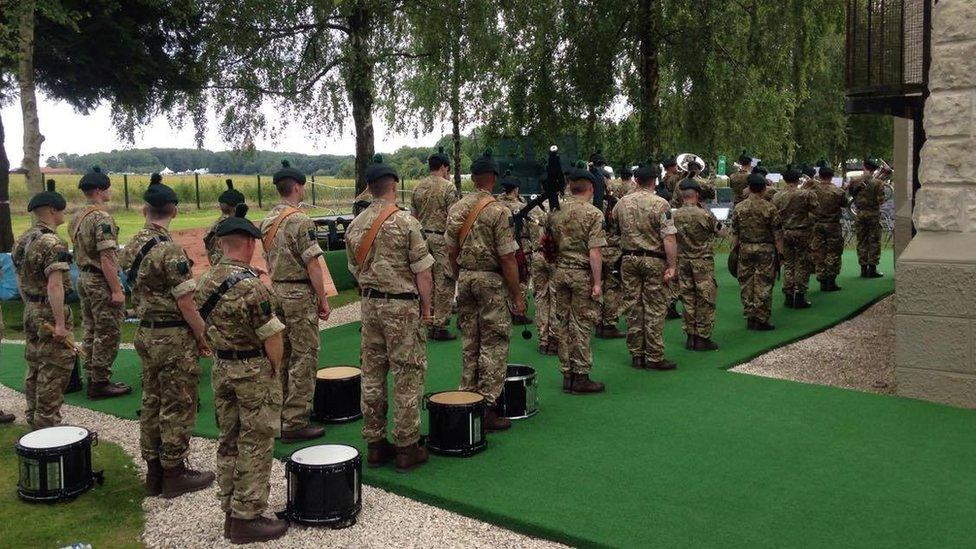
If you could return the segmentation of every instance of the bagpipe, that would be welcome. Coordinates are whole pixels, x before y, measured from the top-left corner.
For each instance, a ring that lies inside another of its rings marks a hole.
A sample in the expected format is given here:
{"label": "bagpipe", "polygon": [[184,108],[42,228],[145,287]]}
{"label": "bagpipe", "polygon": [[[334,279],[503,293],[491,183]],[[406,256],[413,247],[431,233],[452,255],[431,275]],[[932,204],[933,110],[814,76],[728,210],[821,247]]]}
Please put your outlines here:
{"label": "bagpipe", "polygon": [[[546,177],[543,181],[543,192],[533,198],[517,212],[513,216],[513,222],[515,237],[519,245],[519,249],[516,253],[516,259],[520,280],[524,282],[529,278],[528,267],[522,243],[524,228],[530,212],[534,209],[548,202],[549,212],[559,209],[559,197],[565,190],[565,180],[557,147],[553,144],[548,155]],[[547,228],[540,243],[543,255],[548,263],[555,263],[557,252],[554,239]]]}

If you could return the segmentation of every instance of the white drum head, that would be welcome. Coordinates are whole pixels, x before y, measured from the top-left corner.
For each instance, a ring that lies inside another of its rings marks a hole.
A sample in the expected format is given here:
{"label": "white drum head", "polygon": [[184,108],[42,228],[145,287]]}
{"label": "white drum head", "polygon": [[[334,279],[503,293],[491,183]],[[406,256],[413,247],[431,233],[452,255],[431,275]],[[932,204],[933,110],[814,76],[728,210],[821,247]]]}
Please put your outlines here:
{"label": "white drum head", "polygon": [[342,463],[352,459],[359,455],[358,450],[352,446],[335,444],[326,444],[308,447],[294,452],[291,456],[291,460],[302,465],[332,465]]}
{"label": "white drum head", "polygon": [[73,444],[81,441],[89,436],[89,431],[85,428],[73,426],[57,426],[38,430],[27,434],[20,439],[19,443],[23,448],[40,449],[50,449]]}

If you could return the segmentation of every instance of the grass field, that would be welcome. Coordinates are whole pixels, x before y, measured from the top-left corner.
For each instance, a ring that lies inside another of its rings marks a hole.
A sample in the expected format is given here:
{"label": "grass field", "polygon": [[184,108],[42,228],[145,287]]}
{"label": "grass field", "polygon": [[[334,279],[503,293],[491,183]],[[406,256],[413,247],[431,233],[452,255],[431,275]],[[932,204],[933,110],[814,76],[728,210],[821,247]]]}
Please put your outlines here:
{"label": "grass field", "polygon": [[143,547],[141,540],[144,518],[141,505],[143,497],[139,476],[131,459],[121,448],[113,444],[101,442],[93,448],[93,467],[97,470],[104,470],[105,484],[94,488],[73,501],[50,505],[24,503],[15,495],[19,474],[19,464],[13,445],[28,430],[21,426],[0,426],[0,547],[21,548],[25,547],[50,548],[62,547],[77,543],[88,544],[92,547],[132,548]]}

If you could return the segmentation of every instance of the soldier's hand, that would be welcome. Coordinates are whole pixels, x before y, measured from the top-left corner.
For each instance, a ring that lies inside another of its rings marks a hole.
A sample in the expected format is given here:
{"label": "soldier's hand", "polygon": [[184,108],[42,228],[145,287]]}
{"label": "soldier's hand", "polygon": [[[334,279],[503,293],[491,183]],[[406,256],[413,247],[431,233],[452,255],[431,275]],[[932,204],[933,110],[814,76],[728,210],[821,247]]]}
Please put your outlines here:
{"label": "soldier's hand", "polygon": [[198,356],[203,357],[212,357],[213,355],[212,350],[206,341],[202,339],[198,340],[197,339]]}
{"label": "soldier's hand", "polygon": [[591,297],[595,300],[599,300],[602,296],[602,284],[595,284],[592,286]]}
{"label": "soldier's hand", "polygon": [[676,269],[673,267],[667,267],[664,272],[664,282],[666,283],[672,281],[676,276]]}
{"label": "soldier's hand", "polygon": [[331,314],[331,310],[327,300],[323,299],[320,303],[319,307],[318,316],[321,320],[328,320]]}
{"label": "soldier's hand", "polygon": [[53,330],[53,338],[60,340],[67,340],[70,335],[70,333],[65,326],[61,325],[56,325]]}
{"label": "soldier's hand", "polygon": [[115,307],[120,307],[124,305],[125,301],[125,296],[124,292],[120,289],[121,290],[111,292],[111,305]]}
{"label": "soldier's hand", "polygon": [[264,268],[257,266],[252,265],[251,268],[258,276],[262,276],[267,275],[267,271]]}
{"label": "soldier's hand", "polygon": [[517,298],[513,300],[512,312],[516,315],[521,316],[525,314],[526,308],[526,303],[524,295],[520,293]]}

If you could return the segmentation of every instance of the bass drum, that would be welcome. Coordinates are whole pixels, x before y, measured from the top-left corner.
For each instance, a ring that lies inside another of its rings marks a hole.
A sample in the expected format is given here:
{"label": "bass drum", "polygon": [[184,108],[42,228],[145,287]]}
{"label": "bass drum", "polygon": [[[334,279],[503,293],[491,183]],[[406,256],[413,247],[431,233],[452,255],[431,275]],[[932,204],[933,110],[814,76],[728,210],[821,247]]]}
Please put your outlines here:
{"label": "bass drum", "polygon": [[81,427],[69,426],[56,426],[35,431],[24,435],[15,445],[15,450],[18,456],[20,472],[18,486],[18,494],[21,499],[30,502],[57,502],[72,499],[92,488],[95,481],[102,482],[101,474],[93,474],[91,450],[92,446],[97,445],[97,434]]}

